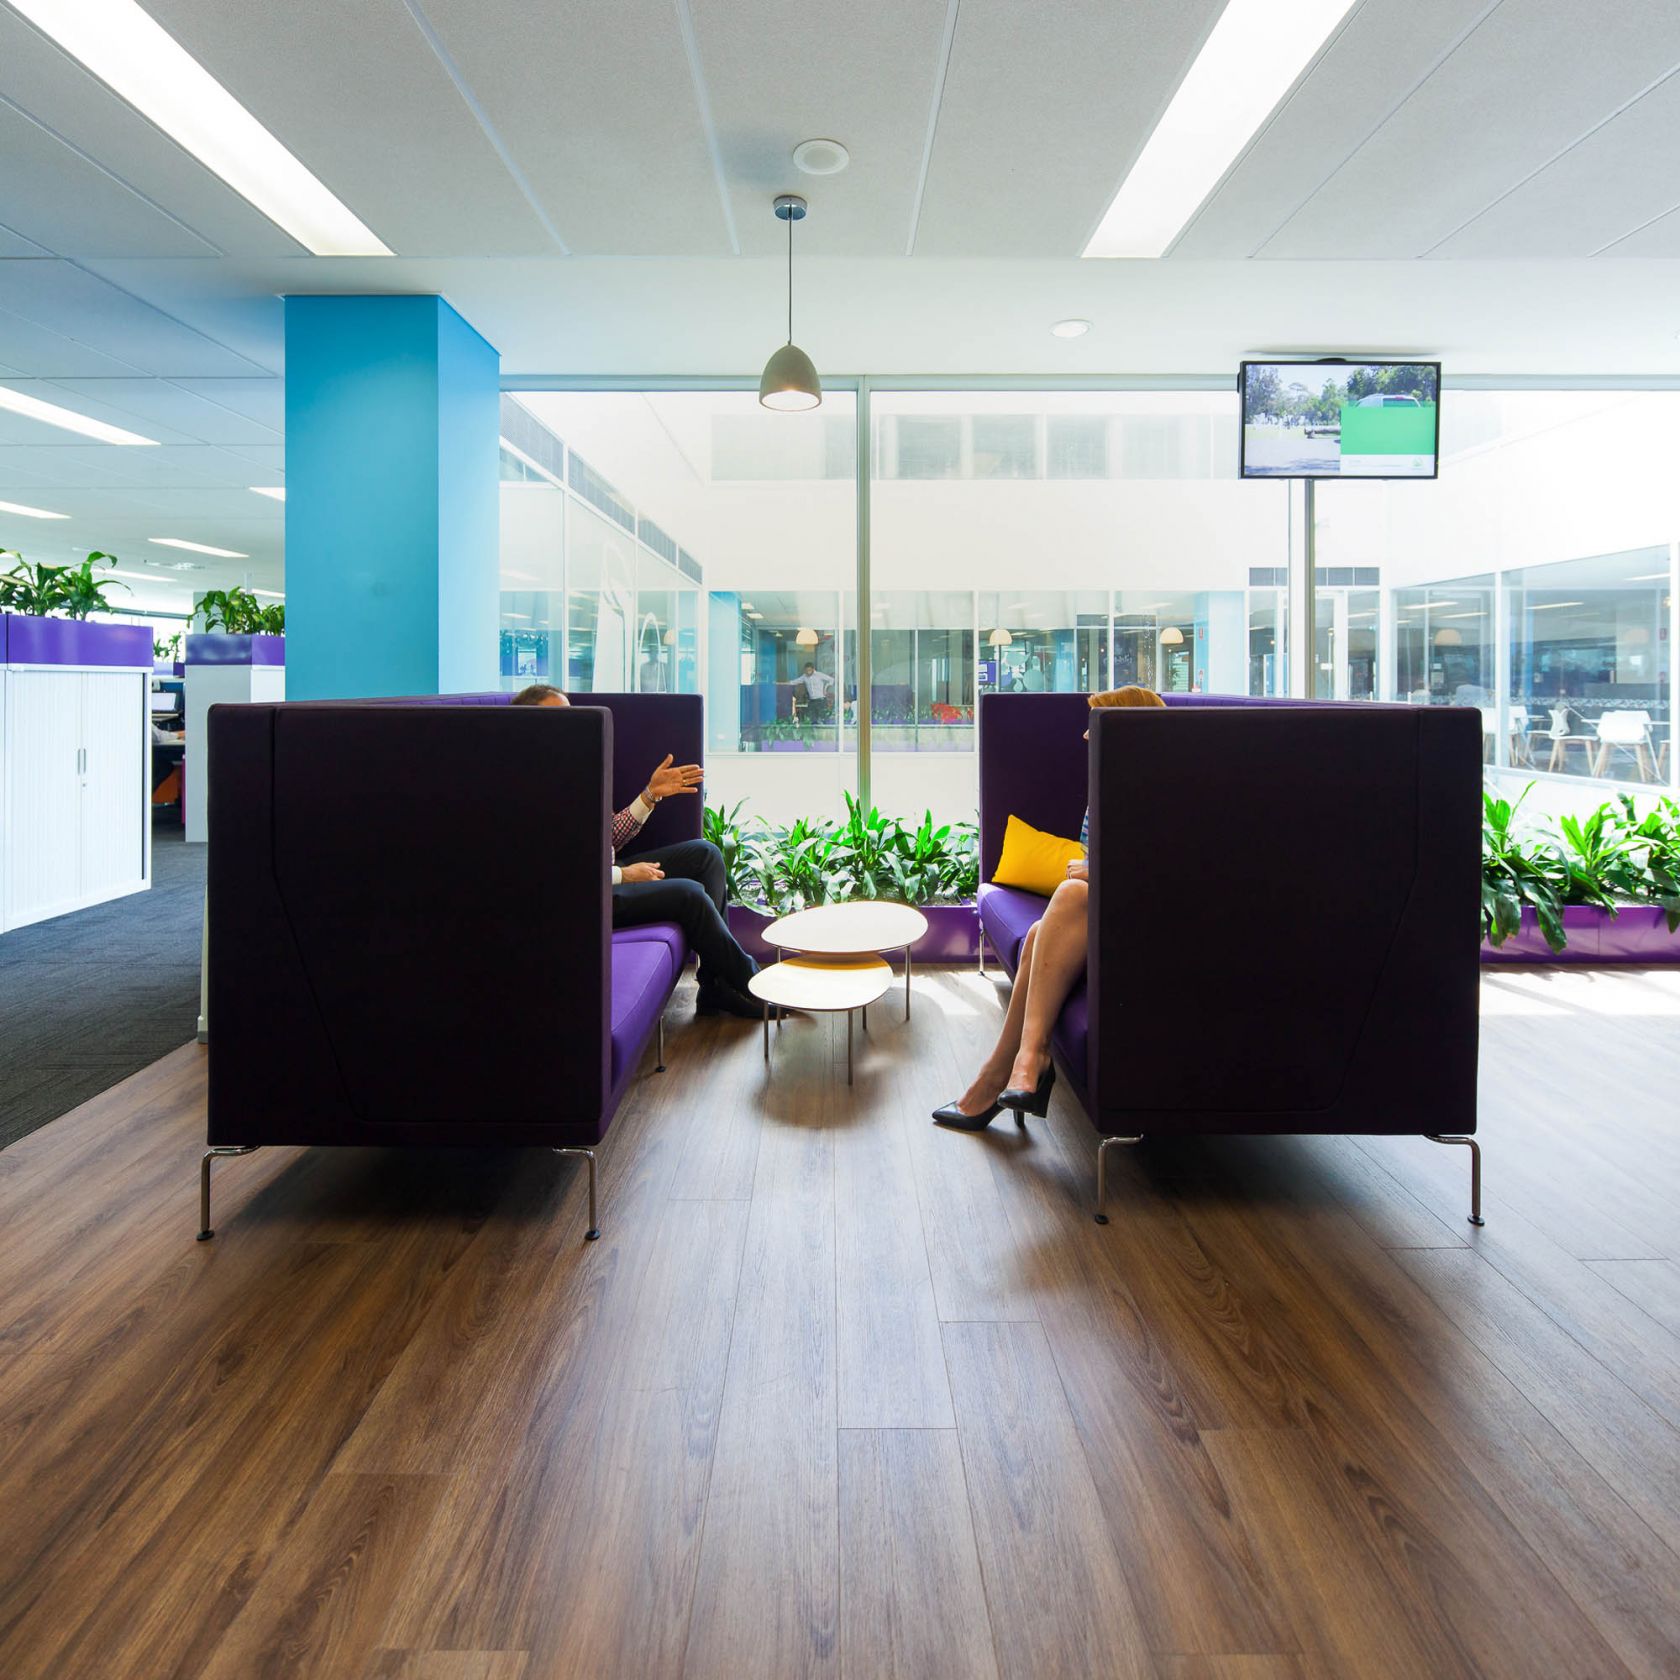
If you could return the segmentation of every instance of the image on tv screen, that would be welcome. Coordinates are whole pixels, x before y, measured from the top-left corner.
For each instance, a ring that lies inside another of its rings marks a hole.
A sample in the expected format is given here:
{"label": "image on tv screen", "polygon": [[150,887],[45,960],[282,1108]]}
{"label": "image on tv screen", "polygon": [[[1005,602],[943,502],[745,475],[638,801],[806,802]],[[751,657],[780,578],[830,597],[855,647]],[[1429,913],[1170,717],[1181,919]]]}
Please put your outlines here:
{"label": "image on tv screen", "polygon": [[1289,363],[1245,362],[1242,367],[1242,477],[1433,478],[1437,471],[1440,367],[1438,363]]}

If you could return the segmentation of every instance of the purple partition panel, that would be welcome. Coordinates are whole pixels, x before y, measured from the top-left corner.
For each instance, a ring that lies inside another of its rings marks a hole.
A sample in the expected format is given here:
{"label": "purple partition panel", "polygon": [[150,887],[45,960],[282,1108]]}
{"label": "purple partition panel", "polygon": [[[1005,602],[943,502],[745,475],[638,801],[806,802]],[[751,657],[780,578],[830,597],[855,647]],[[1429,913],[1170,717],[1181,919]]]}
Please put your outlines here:
{"label": "purple partition panel", "polygon": [[230,634],[223,632],[202,632],[188,635],[185,642],[186,663],[206,665],[240,665],[285,666],[285,640],[283,636]]}
{"label": "purple partition panel", "polygon": [[17,665],[60,665],[150,669],[152,663],[150,626],[132,625],[14,615],[1,619],[5,663]]}

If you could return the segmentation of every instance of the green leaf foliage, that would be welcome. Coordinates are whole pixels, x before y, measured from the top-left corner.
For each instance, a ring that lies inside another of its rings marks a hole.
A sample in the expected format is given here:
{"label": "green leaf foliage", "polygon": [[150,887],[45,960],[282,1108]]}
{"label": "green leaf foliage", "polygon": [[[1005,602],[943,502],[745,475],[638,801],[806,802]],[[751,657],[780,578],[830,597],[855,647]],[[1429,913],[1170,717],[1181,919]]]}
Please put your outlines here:
{"label": "green leaf foliage", "polygon": [[264,634],[283,635],[285,631],[285,611],[283,602],[266,605],[252,592],[240,585],[230,589],[206,591],[198,603],[198,613],[205,630],[237,634]]}
{"label": "green leaf foliage", "polygon": [[10,560],[12,565],[0,578],[0,610],[32,617],[58,614],[71,619],[86,619],[94,613],[113,610],[104,593],[110,587],[126,589],[126,584],[95,576],[95,567],[116,564],[116,557],[97,551],[90,552],[78,566],[58,566],[27,562],[19,552],[0,548],[0,563]]}
{"label": "green leaf foliage", "polygon": [[772,825],[760,819],[742,823],[740,802],[731,808],[708,807],[702,831],[723,853],[730,900],[781,915],[812,906],[858,899],[887,899],[918,905],[972,901],[978,889],[978,839],[975,824],[935,826],[928,812],[914,829],[846,795],[845,819],[801,818],[788,825]]}

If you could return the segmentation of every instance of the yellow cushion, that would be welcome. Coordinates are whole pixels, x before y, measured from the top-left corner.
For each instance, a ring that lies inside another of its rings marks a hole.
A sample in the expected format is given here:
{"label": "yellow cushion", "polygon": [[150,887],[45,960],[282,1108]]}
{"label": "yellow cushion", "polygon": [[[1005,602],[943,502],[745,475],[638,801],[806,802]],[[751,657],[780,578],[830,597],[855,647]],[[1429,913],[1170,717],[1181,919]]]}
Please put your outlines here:
{"label": "yellow cushion", "polygon": [[1067,864],[1085,857],[1084,849],[1078,841],[1065,839],[1037,829],[1011,814],[1007,822],[1001,856],[992,878],[994,884],[1021,888],[1048,897],[1067,877]]}

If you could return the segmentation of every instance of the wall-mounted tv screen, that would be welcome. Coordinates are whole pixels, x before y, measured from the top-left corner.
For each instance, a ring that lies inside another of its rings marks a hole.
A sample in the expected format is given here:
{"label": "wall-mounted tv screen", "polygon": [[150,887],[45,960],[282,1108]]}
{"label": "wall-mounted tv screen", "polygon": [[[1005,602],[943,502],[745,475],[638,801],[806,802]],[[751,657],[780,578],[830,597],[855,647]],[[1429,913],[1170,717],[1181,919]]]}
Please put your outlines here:
{"label": "wall-mounted tv screen", "polygon": [[1432,479],[1438,474],[1440,363],[1386,361],[1276,362],[1244,361],[1239,372],[1242,398],[1241,474],[1245,477]]}

